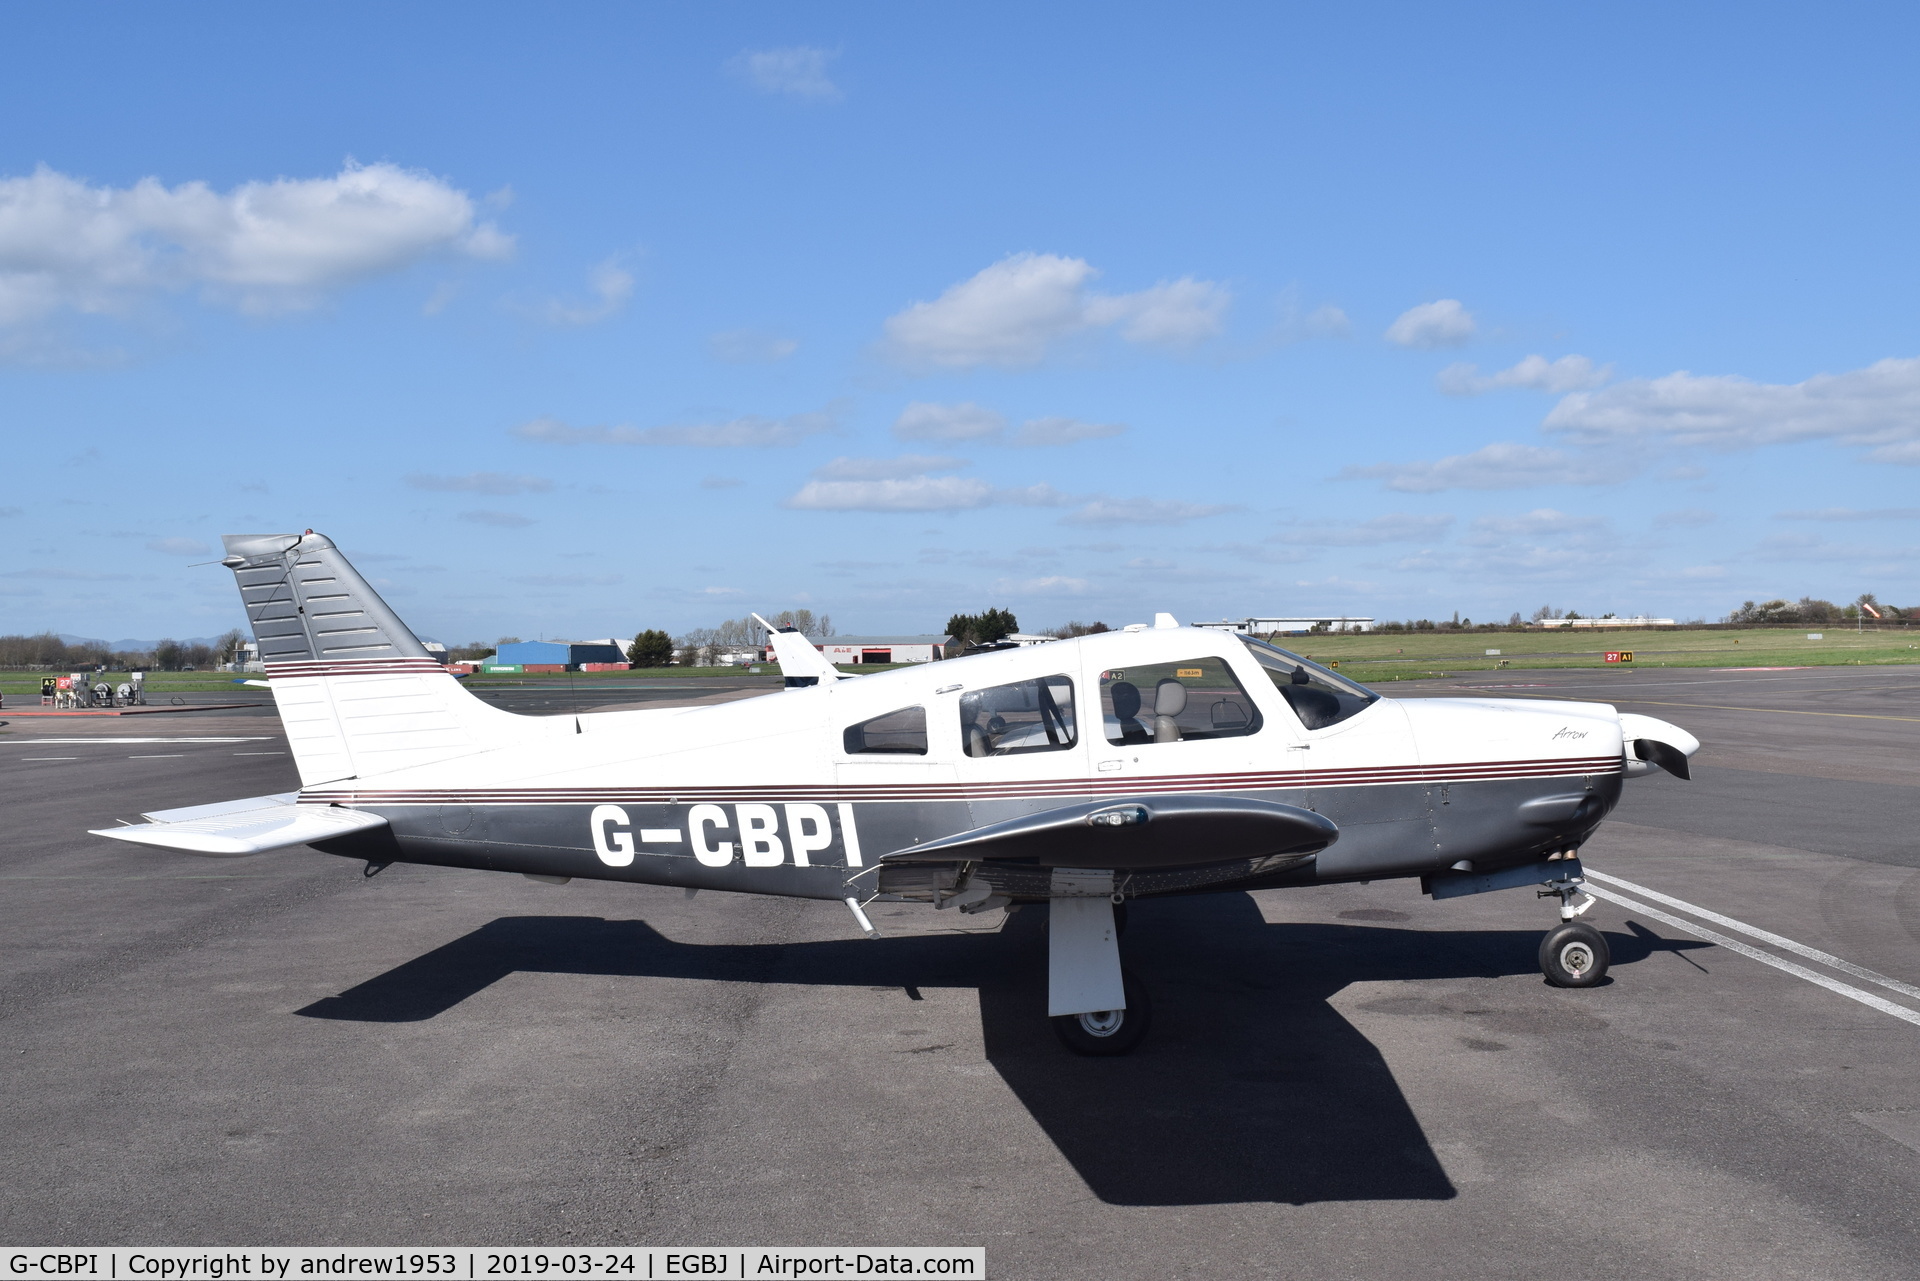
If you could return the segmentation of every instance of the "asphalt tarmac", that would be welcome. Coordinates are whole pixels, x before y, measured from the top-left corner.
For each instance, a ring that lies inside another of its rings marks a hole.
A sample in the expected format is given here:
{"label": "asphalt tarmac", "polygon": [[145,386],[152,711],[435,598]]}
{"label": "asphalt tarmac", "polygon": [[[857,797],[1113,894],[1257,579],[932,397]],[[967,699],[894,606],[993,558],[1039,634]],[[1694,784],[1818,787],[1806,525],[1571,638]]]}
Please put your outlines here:
{"label": "asphalt tarmac", "polygon": [[[1434,904],[1408,882],[1136,903],[1123,949],[1156,1001],[1151,1039],[1125,1060],[1068,1057],[1044,1024],[1044,913],[966,918],[903,905],[876,912],[885,940],[860,939],[841,906],[578,882],[556,889],[506,875],[396,865],[368,880],[357,864],[307,850],[226,862],[144,851],[84,834],[142,810],[288,790],[295,780],[272,709],[12,723],[0,740],[0,1241],[9,1244],[983,1244],[996,1277],[1912,1277],[1920,1242],[1920,996],[1920,912],[1920,667],[1726,672],[1687,669],[1511,673],[1384,687],[1393,696],[1591,697],[1679,723],[1705,741],[1691,780],[1639,779],[1585,854],[1616,898],[1591,910],[1614,949],[1611,981],[1584,992],[1545,987],[1533,955],[1552,908],[1523,889]],[[1670,919],[1713,931],[1800,973],[1698,937]]]}

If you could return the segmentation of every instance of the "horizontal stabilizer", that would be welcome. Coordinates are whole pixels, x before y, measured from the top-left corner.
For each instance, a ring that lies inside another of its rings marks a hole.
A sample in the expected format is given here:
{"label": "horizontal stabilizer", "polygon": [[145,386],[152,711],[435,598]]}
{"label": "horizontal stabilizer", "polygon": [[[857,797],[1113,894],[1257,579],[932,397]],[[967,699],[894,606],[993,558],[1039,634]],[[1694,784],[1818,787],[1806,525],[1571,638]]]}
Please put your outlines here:
{"label": "horizontal stabilizer", "polygon": [[149,846],[214,857],[234,857],[298,846],[386,826],[386,818],[361,811],[330,806],[295,804],[296,794],[289,793],[148,813],[146,824],[95,830],[92,834]]}

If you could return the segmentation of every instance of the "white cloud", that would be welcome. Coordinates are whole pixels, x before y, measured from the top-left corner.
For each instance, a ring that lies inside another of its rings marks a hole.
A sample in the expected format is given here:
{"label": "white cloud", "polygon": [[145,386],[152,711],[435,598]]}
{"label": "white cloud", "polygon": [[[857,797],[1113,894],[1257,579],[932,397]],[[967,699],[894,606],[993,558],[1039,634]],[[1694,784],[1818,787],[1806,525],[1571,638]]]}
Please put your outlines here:
{"label": "white cloud", "polygon": [[1584,456],[1544,447],[1500,442],[1470,453],[1429,461],[1345,467],[1339,474],[1339,479],[1378,479],[1386,482],[1385,488],[1401,492],[1428,493],[1452,489],[1492,490],[1562,484],[1573,485],[1611,484],[1629,478],[1637,468],[1628,460],[1607,456]]}
{"label": "white cloud", "polygon": [[1030,579],[997,579],[989,590],[995,595],[1019,597],[1028,596],[1079,596],[1090,592],[1090,583],[1087,579],[1065,576],[1048,576]]}
{"label": "white cloud", "polygon": [[1504,388],[1524,388],[1560,394],[1598,387],[1612,377],[1612,365],[1596,367],[1588,357],[1569,354],[1551,362],[1541,355],[1529,355],[1510,368],[1482,376],[1474,364],[1454,364],[1441,371],[1436,380],[1441,391],[1453,395],[1475,395]]}
{"label": "white cloud", "polygon": [[585,304],[569,304],[556,299],[548,302],[540,314],[547,324],[565,327],[579,327],[594,324],[611,317],[623,308],[633,293],[634,277],[619,266],[617,258],[611,258],[595,266],[589,274],[589,287],[596,301]]}
{"label": "white cloud", "polygon": [[1472,522],[1465,541],[1478,545],[1487,545],[1516,538],[1535,539],[1594,533],[1607,525],[1603,518],[1575,516],[1549,508],[1541,508],[1517,516],[1505,517],[1480,517]]}
{"label": "white cloud", "polygon": [[898,439],[951,442],[964,441],[989,441],[1019,447],[1056,446],[1122,434],[1127,430],[1124,425],[1091,423],[1069,417],[1051,416],[1027,420],[1018,431],[1008,435],[1008,422],[1003,414],[972,402],[945,404],[913,401],[902,412],[891,429]]}
{"label": "white cloud", "polygon": [[1443,299],[1413,307],[1400,315],[1385,332],[1384,339],[1397,345],[1413,348],[1428,349],[1462,345],[1473,337],[1476,329],[1474,318],[1457,299]]}
{"label": "white cloud", "polygon": [[147,549],[171,555],[196,555],[209,554],[211,550],[210,546],[201,540],[185,537],[154,538],[145,544]]}
{"label": "white cloud", "polygon": [[795,340],[764,331],[752,329],[741,329],[715,333],[708,338],[708,353],[715,359],[726,363],[743,364],[761,364],[774,363],[792,356],[799,349],[799,343]]}
{"label": "white cloud", "polygon": [[142,296],[198,286],[209,298],[253,311],[270,312],[312,306],[330,289],[362,278],[398,270],[433,254],[451,253],[498,259],[512,252],[512,238],[476,219],[473,199],[437,178],[388,164],[349,165],[334,177],[247,182],[223,194],[195,181],[170,188],[151,177],[124,188],[96,186],[44,167],[27,177],[0,179],[0,323],[22,323],[65,310],[94,313],[121,312]]}
{"label": "white cloud", "polygon": [[1103,424],[1087,422],[1069,417],[1053,416],[1028,420],[1006,443],[1018,447],[1040,447],[1065,445],[1091,439],[1106,438],[1122,434],[1128,429],[1122,424]]}
{"label": "white cloud", "polygon": [[519,514],[490,510],[471,510],[459,513],[457,518],[467,522],[505,528],[521,528],[535,523],[532,519]]}
{"label": "white cloud", "polygon": [[1315,339],[1340,338],[1350,335],[1352,327],[1350,319],[1343,308],[1327,303],[1308,311],[1302,311],[1297,289],[1289,288],[1279,299],[1279,321],[1274,333],[1275,340],[1285,344]]}
{"label": "white cloud", "polygon": [[971,402],[945,405],[927,402],[912,402],[902,411],[891,430],[897,438],[906,440],[949,441],[996,439],[1006,430],[1007,422],[1003,414]]}
{"label": "white cloud", "polygon": [[1452,515],[1430,515],[1390,514],[1359,522],[1313,522],[1284,530],[1272,537],[1269,541],[1300,546],[1366,546],[1397,542],[1430,540],[1443,537],[1454,522]]}
{"label": "white cloud", "polygon": [[1759,544],[1755,555],[1764,560],[1831,562],[1853,562],[1859,565],[1887,565],[1895,572],[1904,572],[1916,557],[1920,557],[1920,548],[1881,543],[1861,545],[1836,544],[1812,533],[1794,532],[1770,536]]}
{"label": "white cloud", "polygon": [[1233,510],[1229,505],[1205,504],[1137,497],[1125,499],[1097,498],[1064,518],[1067,523],[1092,525],[1125,524],[1171,525],[1220,514]]}
{"label": "white cloud", "polygon": [[443,492],[465,492],[504,495],[551,491],[553,482],[545,478],[529,475],[513,475],[495,472],[475,472],[457,476],[444,476],[416,473],[404,477],[406,485],[418,489]]}
{"label": "white cloud", "polygon": [[536,574],[514,577],[510,581],[531,586],[556,587],[567,586],[609,586],[618,584],[624,580],[621,574]]}
{"label": "white cloud", "polygon": [[817,479],[809,482],[786,502],[786,506],[800,510],[906,512],[970,510],[996,506],[1060,506],[1072,500],[1045,484],[1012,488],[997,488],[977,478],[923,474],[872,479]]}
{"label": "white cloud", "polygon": [[957,470],[968,465],[966,460],[947,456],[909,455],[891,459],[839,457],[817,468],[812,474],[820,480],[863,480],[898,479],[931,473]]}
{"label": "white cloud", "polygon": [[1231,303],[1231,292],[1217,283],[1185,277],[1132,294],[1090,298],[1085,313],[1088,323],[1098,326],[1120,324],[1122,337],[1133,342],[1177,346],[1187,346],[1218,335],[1224,327],[1224,316]]}
{"label": "white cloud", "polygon": [[721,586],[709,586],[701,589],[701,594],[712,597],[737,597],[745,594],[741,589]]}
{"label": "white cloud", "polygon": [[1698,527],[1713,523],[1717,520],[1717,514],[1709,510],[1698,508],[1686,508],[1657,513],[1652,520],[1656,527]]}
{"label": "white cloud", "polygon": [[763,92],[779,94],[810,100],[838,100],[843,93],[828,76],[828,64],[838,56],[837,52],[809,46],[744,51],[729,62],[730,68]]}
{"label": "white cloud", "polygon": [[984,365],[1015,367],[1039,364],[1056,342],[1088,329],[1117,326],[1126,341],[1178,346],[1188,345],[1218,334],[1232,295],[1219,283],[1183,278],[1132,294],[1098,296],[1087,289],[1097,272],[1086,260],[1048,254],[1013,254],[947,289],[936,301],[915,303],[885,321],[886,338],[894,356],[908,365],[962,368]]}
{"label": "white cloud", "polygon": [[1731,375],[1697,376],[1684,370],[1658,378],[1629,380],[1599,391],[1570,394],[1545,417],[1543,429],[1593,443],[1652,438],[1677,444],[1729,449],[1816,439],[1874,447],[1868,458],[1882,462],[1920,464],[1920,357],[1885,359],[1865,368],[1837,374],[1819,374],[1795,384],[1766,384]]}
{"label": "white cloud", "polygon": [[1474,519],[1460,541],[1469,550],[1441,560],[1425,554],[1402,562],[1399,567],[1408,570],[1448,569],[1491,580],[1523,578],[1545,581],[1590,582],[1594,574],[1621,565],[1644,566],[1645,552],[1624,543],[1602,518],[1572,515],[1547,507],[1513,516],[1493,516]]}
{"label": "white cloud", "polygon": [[559,444],[604,444],[716,448],[795,446],[808,438],[833,431],[835,424],[831,414],[820,412],[773,418],[751,415],[714,423],[637,428],[628,425],[575,427],[555,418],[541,417],[513,428],[511,434],[525,440]]}
{"label": "white cloud", "polygon": [[1920,519],[1920,508],[1892,508],[1870,509],[1827,508],[1825,509],[1788,511],[1775,514],[1777,519],[1803,521],[1842,522],[1885,520],[1907,520]]}

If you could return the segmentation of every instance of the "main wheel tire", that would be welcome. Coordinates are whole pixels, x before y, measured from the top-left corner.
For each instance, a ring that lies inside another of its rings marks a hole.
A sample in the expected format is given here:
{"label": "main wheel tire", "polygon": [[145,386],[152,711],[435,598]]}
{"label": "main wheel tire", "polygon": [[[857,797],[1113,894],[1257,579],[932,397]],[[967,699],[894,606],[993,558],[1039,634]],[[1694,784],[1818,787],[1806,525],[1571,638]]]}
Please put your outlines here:
{"label": "main wheel tire", "polygon": [[1123,972],[1123,988],[1126,1005],[1125,1010],[1053,1017],[1051,1021],[1062,1044],[1073,1053],[1093,1057],[1105,1057],[1126,1054],[1138,1045],[1150,1029],[1152,1011],[1145,987],[1131,972]]}
{"label": "main wheel tire", "polygon": [[1592,987],[1604,978],[1610,965],[1610,953],[1604,937],[1597,928],[1581,922],[1567,922],[1548,932],[1543,939],[1539,951],[1539,964],[1548,984],[1565,988]]}

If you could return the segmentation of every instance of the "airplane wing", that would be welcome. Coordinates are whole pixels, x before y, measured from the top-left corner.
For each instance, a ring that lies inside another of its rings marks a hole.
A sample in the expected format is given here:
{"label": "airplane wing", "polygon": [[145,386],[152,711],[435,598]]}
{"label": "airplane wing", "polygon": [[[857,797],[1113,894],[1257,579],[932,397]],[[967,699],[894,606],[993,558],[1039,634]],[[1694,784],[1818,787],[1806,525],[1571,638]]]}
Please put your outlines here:
{"label": "airplane wing", "polygon": [[235,857],[297,846],[386,826],[387,819],[370,813],[330,806],[296,805],[297,792],[145,813],[147,823],[92,831],[96,834],[129,842],[214,857]]}
{"label": "airplane wing", "polygon": [[770,643],[784,675],[789,678],[812,678],[816,681],[833,681],[844,677],[799,631],[779,630],[758,615],[751,616],[768,631]]}

